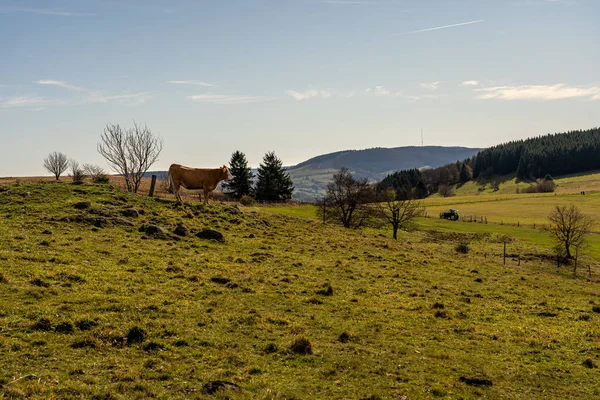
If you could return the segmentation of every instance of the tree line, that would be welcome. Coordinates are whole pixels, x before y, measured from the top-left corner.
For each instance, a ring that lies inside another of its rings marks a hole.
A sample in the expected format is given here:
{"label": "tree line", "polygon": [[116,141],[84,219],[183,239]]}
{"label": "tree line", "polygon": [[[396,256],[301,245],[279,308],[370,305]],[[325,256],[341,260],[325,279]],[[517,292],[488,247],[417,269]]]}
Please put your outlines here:
{"label": "tree line", "polygon": [[424,170],[413,169],[400,171],[387,175],[378,185],[380,189],[391,188],[396,191],[398,199],[423,198],[438,192],[444,195],[451,195],[451,185],[459,185],[473,180],[488,179],[496,175],[515,174],[519,180],[538,180],[537,187],[542,191],[554,186],[550,182],[552,176],[569,174],[600,169],[600,127],[587,130],[579,130],[508,142],[482,150],[473,157],[437,168]]}

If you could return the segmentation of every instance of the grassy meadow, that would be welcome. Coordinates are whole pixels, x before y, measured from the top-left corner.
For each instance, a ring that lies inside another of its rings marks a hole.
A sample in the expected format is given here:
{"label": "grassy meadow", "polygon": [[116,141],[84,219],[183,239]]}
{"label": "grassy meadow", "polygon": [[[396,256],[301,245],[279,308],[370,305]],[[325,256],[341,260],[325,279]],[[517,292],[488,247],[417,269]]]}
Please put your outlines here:
{"label": "grassy meadow", "polygon": [[[591,280],[583,266],[576,278],[568,268],[558,269],[547,257],[549,243],[528,237],[544,231],[508,226],[461,223],[424,218],[419,231],[402,233],[394,242],[387,229],[348,230],[319,222],[312,206],[240,207],[214,202],[206,206],[193,200],[178,206],[171,197],[152,198],[124,193],[112,186],[39,181],[23,184],[5,183],[8,190],[0,194],[0,398],[63,399],[195,398],[202,399],[529,399],[600,398],[600,313],[599,270],[594,263]],[[498,234],[514,229],[507,265],[503,265]],[[240,388],[211,394],[202,386],[217,379],[235,383]],[[224,241],[206,240],[195,236],[205,228],[222,232]],[[160,225],[165,233],[151,234],[139,231],[146,224]],[[189,228],[189,237],[172,233],[180,222]],[[468,241],[469,254],[457,253],[456,246]],[[130,207],[140,212],[136,218],[123,216]],[[88,208],[76,209],[74,204],[90,200]]]}

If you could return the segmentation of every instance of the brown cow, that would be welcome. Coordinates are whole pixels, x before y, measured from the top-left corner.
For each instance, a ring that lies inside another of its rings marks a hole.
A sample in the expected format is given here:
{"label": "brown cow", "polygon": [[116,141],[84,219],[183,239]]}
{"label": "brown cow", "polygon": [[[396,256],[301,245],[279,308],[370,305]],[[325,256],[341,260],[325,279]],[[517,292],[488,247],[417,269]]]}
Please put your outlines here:
{"label": "brown cow", "polygon": [[176,164],[172,164],[169,169],[169,174],[173,187],[176,198],[181,204],[182,200],[179,191],[181,185],[187,189],[203,189],[204,193],[204,203],[208,204],[208,193],[216,188],[221,180],[230,180],[233,178],[225,165],[219,168],[213,169],[208,169],[192,168]]}

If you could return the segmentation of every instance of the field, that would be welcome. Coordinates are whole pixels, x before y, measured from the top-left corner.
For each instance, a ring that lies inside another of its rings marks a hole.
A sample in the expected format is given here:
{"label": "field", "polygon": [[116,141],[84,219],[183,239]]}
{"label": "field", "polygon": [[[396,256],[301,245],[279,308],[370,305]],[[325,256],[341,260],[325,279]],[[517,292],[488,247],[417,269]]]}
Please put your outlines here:
{"label": "field", "polygon": [[[151,198],[128,194],[108,185],[35,182],[23,184],[5,183],[9,190],[0,193],[0,398],[68,398],[395,399],[460,398],[464,399],[599,398],[600,349],[598,268],[592,260],[583,263],[576,278],[567,267],[558,270],[549,258],[549,244],[537,229],[422,219],[420,231],[402,233],[395,242],[387,229],[348,230],[318,222],[311,206],[246,207],[215,203],[204,206],[195,199],[180,207],[170,198]],[[235,383],[240,389],[209,394],[204,385],[217,379]],[[514,232],[507,264],[503,266],[498,233]],[[224,241],[200,239],[196,234],[207,228],[222,232]],[[164,228],[164,233],[153,234],[139,230],[150,222]],[[191,231],[188,237],[172,233],[181,222]],[[455,247],[465,241],[469,243],[469,254],[456,253]],[[130,207],[140,211],[138,216],[124,217]],[[73,205],[90,200],[89,206],[79,210]],[[587,279],[587,264],[592,266],[592,279]]]}

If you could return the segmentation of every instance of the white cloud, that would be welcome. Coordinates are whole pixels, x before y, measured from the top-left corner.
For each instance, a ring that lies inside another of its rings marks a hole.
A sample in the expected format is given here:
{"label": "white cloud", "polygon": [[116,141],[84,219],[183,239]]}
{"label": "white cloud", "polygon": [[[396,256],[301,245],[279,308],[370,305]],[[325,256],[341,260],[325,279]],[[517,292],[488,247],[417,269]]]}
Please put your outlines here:
{"label": "white cloud", "polygon": [[86,13],[82,13],[66,11],[58,10],[39,9],[35,8],[0,8],[0,13],[29,13],[46,15],[63,16],[93,16],[96,14]]}
{"label": "white cloud", "polygon": [[586,98],[589,100],[600,100],[600,87],[596,86],[584,87],[574,87],[561,83],[553,85],[532,85],[510,86],[503,86],[475,89],[478,99],[524,100],[539,100],[544,101],[577,98]]}
{"label": "white cloud", "polygon": [[466,81],[462,82],[461,86],[477,86],[479,85],[479,81],[475,80],[469,80],[471,81]]}
{"label": "white cloud", "polygon": [[373,88],[367,88],[365,91],[366,93],[378,96],[394,97],[398,97],[402,95],[402,92],[398,91],[399,92],[393,92],[389,90],[383,86],[379,85],[380,86],[376,86]]}
{"label": "white cloud", "polygon": [[197,85],[207,87],[216,87],[216,85],[211,83],[195,80],[171,80],[169,81],[165,82],[170,84],[191,85]]}
{"label": "white cloud", "polygon": [[297,100],[305,100],[318,97],[325,99],[333,96],[336,97],[349,98],[355,96],[355,91],[346,92],[334,89],[319,89],[310,88],[306,90],[301,92],[291,90],[287,90],[285,93],[289,96]]}
{"label": "white cloud", "polygon": [[475,24],[480,23],[486,21],[484,20],[477,20],[473,21],[469,21],[455,24],[440,26],[436,27],[417,30],[402,33],[399,35],[405,35],[419,33],[438,30],[467,25]]}
{"label": "white cloud", "polygon": [[0,97],[0,109],[21,108],[32,108],[36,111],[42,109],[47,106],[56,105],[62,105],[66,104],[65,101],[57,99],[48,99],[43,97],[37,96],[13,96],[15,97],[5,98]]}
{"label": "white cloud", "polygon": [[420,86],[428,90],[434,91],[438,89],[438,84],[439,86],[440,81],[434,81],[436,82],[426,83],[421,83]]}
{"label": "white cloud", "polygon": [[0,108],[25,107],[38,106],[46,101],[43,97],[19,96],[17,96],[0,101]]}
{"label": "white cloud", "polygon": [[32,82],[34,83],[42,85],[52,85],[61,87],[66,88],[71,90],[80,91],[84,90],[83,88],[67,84],[67,83],[61,81],[51,80],[40,80]]}
{"label": "white cloud", "polygon": [[118,104],[132,107],[140,105],[145,103],[152,98],[151,92],[130,93],[126,93],[117,95],[108,95],[102,92],[93,92],[88,95],[86,102],[97,103],[104,103],[115,102]]}
{"label": "white cloud", "polygon": [[223,105],[231,105],[253,103],[263,102],[275,100],[275,98],[270,97],[256,96],[234,95],[205,94],[204,94],[199,95],[186,96],[186,98],[193,101]]}

